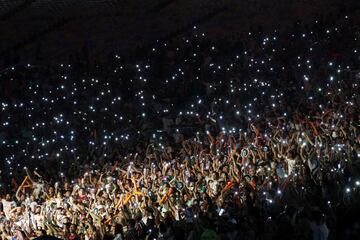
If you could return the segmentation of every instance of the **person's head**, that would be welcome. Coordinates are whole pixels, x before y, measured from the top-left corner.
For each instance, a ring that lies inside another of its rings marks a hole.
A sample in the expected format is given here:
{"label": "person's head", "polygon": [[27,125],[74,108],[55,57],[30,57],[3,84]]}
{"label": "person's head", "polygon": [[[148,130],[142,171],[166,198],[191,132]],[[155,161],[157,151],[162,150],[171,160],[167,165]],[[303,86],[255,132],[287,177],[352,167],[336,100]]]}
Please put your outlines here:
{"label": "person's head", "polygon": [[71,195],[71,193],[68,189],[65,193],[65,197],[69,198]]}
{"label": "person's head", "polygon": [[62,208],[61,210],[61,214],[64,215],[66,215],[66,209]]}
{"label": "person's head", "polygon": [[54,194],[55,192],[53,187],[51,185],[48,190],[48,195],[50,196],[54,196]]}
{"label": "person's head", "polygon": [[129,219],[127,223],[128,223],[128,227],[129,229],[135,227],[135,223],[136,223],[134,219]]}
{"label": "person's head", "polygon": [[60,191],[57,193],[57,198],[60,198],[61,200],[62,196],[62,195]]}
{"label": "person's head", "polygon": [[213,171],[213,179],[216,180],[219,178],[219,173],[217,171]]}
{"label": "person's head", "polygon": [[5,199],[8,201],[12,200],[11,199],[11,195],[10,194],[6,194]]}
{"label": "person's head", "polygon": [[82,188],[80,188],[78,193],[80,197],[81,196],[84,196],[85,194],[85,190]]}
{"label": "person's head", "polygon": [[66,189],[66,190],[70,188],[70,186],[69,182],[66,181],[64,184],[64,189]]}
{"label": "person's head", "polygon": [[123,226],[119,223],[118,223],[114,225],[114,230],[115,234],[123,234]]}
{"label": "person's head", "polygon": [[41,212],[41,206],[37,206],[35,210],[35,212],[36,214],[40,214]]}
{"label": "person's head", "polygon": [[26,198],[26,195],[21,193],[19,197],[20,198],[20,202],[24,202]]}
{"label": "person's head", "polygon": [[208,205],[206,201],[202,201],[201,203],[200,201],[200,210],[203,212],[208,212]]}
{"label": "person's head", "polygon": [[39,230],[39,235],[42,236],[46,236],[46,231],[44,229],[40,229],[42,230]]}
{"label": "person's head", "polygon": [[70,233],[76,233],[77,227],[75,224],[71,224],[69,230]]}
{"label": "person's head", "polygon": [[33,203],[36,199],[34,194],[33,194],[30,195],[30,199]]}

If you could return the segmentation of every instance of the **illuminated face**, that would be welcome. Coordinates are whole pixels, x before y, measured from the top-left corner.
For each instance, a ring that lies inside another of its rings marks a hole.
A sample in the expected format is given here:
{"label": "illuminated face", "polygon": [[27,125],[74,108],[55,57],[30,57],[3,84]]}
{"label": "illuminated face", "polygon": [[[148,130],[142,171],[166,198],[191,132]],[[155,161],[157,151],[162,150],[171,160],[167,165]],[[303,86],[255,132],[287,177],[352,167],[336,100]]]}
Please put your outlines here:
{"label": "illuminated face", "polygon": [[41,212],[41,208],[42,207],[38,206],[35,211],[37,213],[35,214],[40,214]]}
{"label": "illuminated face", "polygon": [[84,189],[80,189],[79,191],[79,195],[82,196],[83,196],[85,192],[84,193]]}
{"label": "illuminated face", "polygon": [[70,231],[71,233],[75,233],[76,231],[76,225],[72,224],[71,226],[70,224]]}
{"label": "illuminated face", "polygon": [[54,188],[52,187],[50,187],[48,191],[49,194],[52,195],[54,194]]}

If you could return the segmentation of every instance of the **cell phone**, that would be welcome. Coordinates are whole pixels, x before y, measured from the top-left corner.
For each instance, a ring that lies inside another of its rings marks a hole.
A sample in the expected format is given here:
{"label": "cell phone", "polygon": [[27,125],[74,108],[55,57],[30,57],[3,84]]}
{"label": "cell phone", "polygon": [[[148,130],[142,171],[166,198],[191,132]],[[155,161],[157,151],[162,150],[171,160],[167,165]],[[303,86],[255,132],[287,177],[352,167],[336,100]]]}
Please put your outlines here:
{"label": "cell phone", "polygon": [[224,214],[225,210],[224,209],[220,209],[219,214],[219,216],[222,216]]}

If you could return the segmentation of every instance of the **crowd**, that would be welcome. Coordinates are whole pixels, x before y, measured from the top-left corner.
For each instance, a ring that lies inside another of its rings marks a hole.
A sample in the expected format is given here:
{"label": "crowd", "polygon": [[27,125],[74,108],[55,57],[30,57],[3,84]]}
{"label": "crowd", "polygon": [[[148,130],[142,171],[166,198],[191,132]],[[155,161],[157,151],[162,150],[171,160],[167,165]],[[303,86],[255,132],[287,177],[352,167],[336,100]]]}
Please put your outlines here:
{"label": "crowd", "polygon": [[309,23],[296,22],[291,28],[266,32],[260,28],[252,29],[241,37],[212,41],[195,26],[191,35],[165,42],[158,42],[149,49],[138,49],[136,56],[128,59],[113,53],[106,62],[93,62],[85,48],[80,54],[71,56],[68,63],[45,66],[30,65],[14,66],[2,71],[0,77],[0,126],[1,186],[0,229],[1,239],[26,239],[42,236],[54,236],[63,239],[317,239],[356,239],[359,230],[360,190],[359,79],[359,28],[349,15],[330,15]]}

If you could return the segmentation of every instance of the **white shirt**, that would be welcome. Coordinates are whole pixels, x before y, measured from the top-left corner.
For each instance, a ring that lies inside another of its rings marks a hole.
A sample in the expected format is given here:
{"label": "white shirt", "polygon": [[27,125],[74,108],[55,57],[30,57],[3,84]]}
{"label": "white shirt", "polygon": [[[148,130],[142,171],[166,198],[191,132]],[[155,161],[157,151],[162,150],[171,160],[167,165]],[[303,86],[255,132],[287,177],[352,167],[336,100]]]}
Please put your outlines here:
{"label": "white shirt", "polygon": [[288,167],[288,175],[290,175],[292,173],[296,162],[295,159],[291,159],[286,157],[285,159],[287,163]]}
{"label": "white shirt", "polygon": [[15,202],[13,201],[8,201],[4,199],[2,199],[2,203],[4,212],[6,217],[7,217],[8,220],[9,218],[9,213],[13,205],[14,206],[15,206]]}
{"label": "white shirt", "polygon": [[35,198],[38,198],[40,193],[42,190],[44,186],[44,183],[40,183],[34,182],[34,192]]}
{"label": "white shirt", "polygon": [[33,217],[34,225],[35,225],[37,229],[44,228],[44,217],[39,214],[35,214]]}

